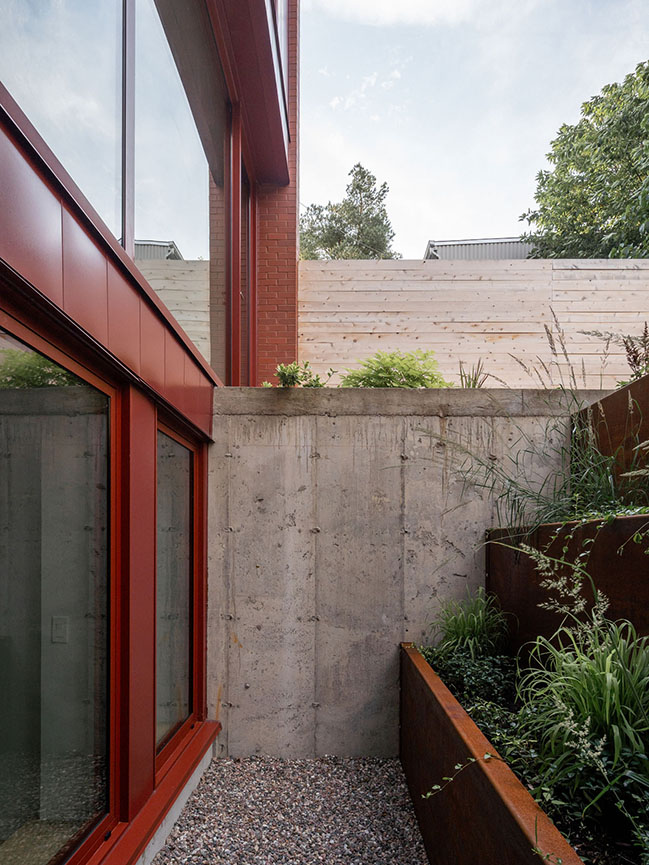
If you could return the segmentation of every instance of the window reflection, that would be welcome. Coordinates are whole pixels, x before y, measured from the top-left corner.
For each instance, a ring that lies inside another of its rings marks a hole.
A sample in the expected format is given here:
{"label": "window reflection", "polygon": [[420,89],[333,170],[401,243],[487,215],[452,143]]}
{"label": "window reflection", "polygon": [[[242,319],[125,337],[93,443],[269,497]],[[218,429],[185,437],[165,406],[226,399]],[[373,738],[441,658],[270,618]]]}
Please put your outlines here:
{"label": "window reflection", "polygon": [[137,0],[136,11],[135,161],[136,188],[135,207],[135,230],[137,241],[149,240],[173,242],[184,260],[208,259],[209,253],[208,166],[178,71],[153,0]]}
{"label": "window reflection", "polygon": [[0,862],[45,865],[59,852],[70,849],[107,810],[108,780],[108,397],[0,330],[0,648]]}
{"label": "window reflection", "polygon": [[121,0],[10,0],[5,4],[0,31],[0,79],[116,237],[120,237],[121,187]]}
{"label": "window reflection", "polygon": [[171,437],[159,431],[157,439],[157,550],[156,581],[156,699],[157,707],[156,720],[157,742],[160,747],[181,722],[187,718],[191,710],[191,696],[190,679],[192,548],[192,452]]}

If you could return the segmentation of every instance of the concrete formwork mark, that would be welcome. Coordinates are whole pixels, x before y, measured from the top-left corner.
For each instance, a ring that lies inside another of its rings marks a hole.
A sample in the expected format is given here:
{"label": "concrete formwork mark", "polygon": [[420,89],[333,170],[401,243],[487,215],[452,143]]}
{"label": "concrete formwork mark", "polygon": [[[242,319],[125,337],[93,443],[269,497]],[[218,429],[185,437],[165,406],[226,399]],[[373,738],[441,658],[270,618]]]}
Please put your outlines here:
{"label": "concrete formwork mark", "polygon": [[[485,490],[466,489],[458,470],[461,455],[471,451],[505,462],[530,440],[545,440],[549,423],[560,439],[561,418],[555,406],[545,417],[538,410],[525,414],[526,395],[522,391],[507,397],[519,414],[486,413],[489,398],[477,391],[475,416],[470,414],[471,396],[457,390],[463,414],[446,394],[443,413],[407,411],[418,403],[404,393],[406,409],[399,411],[397,397],[389,396],[393,411],[376,415],[350,411],[351,397],[344,397],[344,415],[331,414],[331,395],[321,395],[328,411],[318,411],[318,394],[307,396],[307,413],[259,412],[259,392],[246,393],[242,390],[224,400],[234,411],[228,415],[221,406],[211,457],[209,656],[210,708],[215,711],[219,688],[223,695],[223,748],[232,756],[263,753],[296,758],[326,754],[390,756],[396,754],[398,722],[397,646],[401,640],[421,641],[442,598],[459,597],[484,581],[483,531],[495,522],[494,502]],[[540,479],[556,465],[556,451],[541,448],[529,467]],[[359,401],[367,406],[367,396],[357,393]],[[533,400],[537,410],[542,401],[538,394]]]}

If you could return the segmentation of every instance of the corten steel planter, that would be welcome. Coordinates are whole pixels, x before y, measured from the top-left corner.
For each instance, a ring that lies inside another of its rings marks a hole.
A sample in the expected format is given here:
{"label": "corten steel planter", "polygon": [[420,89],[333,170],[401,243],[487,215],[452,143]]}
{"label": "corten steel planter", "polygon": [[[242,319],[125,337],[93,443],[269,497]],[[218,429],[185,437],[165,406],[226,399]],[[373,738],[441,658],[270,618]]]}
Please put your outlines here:
{"label": "corten steel planter", "polygon": [[[581,859],[539,807],[508,766],[499,758],[484,760],[485,753],[497,755],[496,751],[421,655],[411,644],[401,644],[401,703],[400,756],[427,853],[431,865],[539,865],[540,859],[534,848],[552,856],[548,861],[562,860],[563,865],[584,865]],[[455,763],[466,763],[469,756],[476,759],[441,791],[427,800],[421,797],[436,784],[443,784],[443,777],[453,775]]]}
{"label": "corten steel planter", "polygon": [[[573,561],[588,539],[595,538],[590,550],[587,570],[596,587],[608,597],[610,604],[607,614],[610,619],[629,619],[641,635],[649,635],[649,556],[643,552],[649,547],[649,536],[640,543],[634,543],[633,538],[636,533],[649,531],[649,514],[619,518],[603,525],[599,520],[575,528],[576,523],[542,525],[525,540],[528,545],[544,551],[559,529],[559,534],[546,551],[549,555]],[[512,541],[507,529],[495,529],[488,533],[486,589],[497,596],[504,611],[511,613],[509,650],[513,653],[539,635],[550,637],[561,623],[560,614],[538,608],[538,604],[548,599],[548,591],[539,585],[542,579],[529,555],[504,545],[517,543],[521,536]],[[584,596],[592,602],[592,589],[588,579],[584,584]],[[574,531],[567,554],[562,553],[565,539]]]}

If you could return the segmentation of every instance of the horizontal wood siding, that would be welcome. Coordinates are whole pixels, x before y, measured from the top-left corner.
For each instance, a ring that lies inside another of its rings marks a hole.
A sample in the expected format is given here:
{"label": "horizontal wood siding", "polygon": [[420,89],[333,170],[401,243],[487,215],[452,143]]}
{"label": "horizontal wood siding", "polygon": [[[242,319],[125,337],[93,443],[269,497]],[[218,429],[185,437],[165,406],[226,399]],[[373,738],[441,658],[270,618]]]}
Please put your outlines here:
{"label": "horizontal wood siding", "polygon": [[[468,367],[482,359],[486,370],[510,387],[527,387],[541,384],[571,384],[571,369],[579,387],[611,388],[630,374],[622,348],[587,335],[583,331],[607,331],[640,334],[645,319],[649,319],[649,260],[513,260],[509,261],[304,261],[300,263],[299,306],[299,358],[310,362],[317,372],[358,367],[358,362],[380,350],[433,349],[445,378],[458,384],[460,359]],[[568,361],[558,343],[553,311],[565,333]],[[544,327],[554,330],[557,355],[553,355]],[[500,384],[492,378],[488,385],[495,388]]]}

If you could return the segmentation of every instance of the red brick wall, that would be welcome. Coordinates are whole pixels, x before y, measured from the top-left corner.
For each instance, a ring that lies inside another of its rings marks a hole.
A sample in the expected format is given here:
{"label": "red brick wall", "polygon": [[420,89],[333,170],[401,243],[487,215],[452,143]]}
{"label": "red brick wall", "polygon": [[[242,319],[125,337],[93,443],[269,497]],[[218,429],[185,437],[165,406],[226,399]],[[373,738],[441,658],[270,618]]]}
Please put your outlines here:
{"label": "red brick wall", "polygon": [[298,115],[299,93],[298,71],[299,61],[299,0],[289,0],[289,55],[288,72],[289,156],[290,184],[284,187],[259,186],[258,191],[258,274],[257,278],[258,336],[258,380],[250,383],[259,385],[264,379],[276,383],[273,374],[278,363],[297,360],[297,272],[298,244]]}

